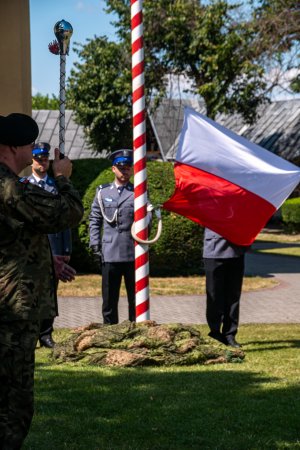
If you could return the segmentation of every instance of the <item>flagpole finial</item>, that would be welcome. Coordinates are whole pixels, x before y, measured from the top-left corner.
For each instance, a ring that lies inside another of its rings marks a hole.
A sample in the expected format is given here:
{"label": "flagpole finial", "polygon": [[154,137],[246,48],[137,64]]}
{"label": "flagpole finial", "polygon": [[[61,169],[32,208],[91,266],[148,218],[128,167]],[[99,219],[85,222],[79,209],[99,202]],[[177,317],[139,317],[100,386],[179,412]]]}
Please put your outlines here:
{"label": "flagpole finial", "polygon": [[69,46],[71,37],[73,33],[73,29],[71,24],[63,19],[62,20],[57,22],[54,27],[54,33],[57,39],[59,46],[61,56],[62,55],[68,55],[69,53]]}

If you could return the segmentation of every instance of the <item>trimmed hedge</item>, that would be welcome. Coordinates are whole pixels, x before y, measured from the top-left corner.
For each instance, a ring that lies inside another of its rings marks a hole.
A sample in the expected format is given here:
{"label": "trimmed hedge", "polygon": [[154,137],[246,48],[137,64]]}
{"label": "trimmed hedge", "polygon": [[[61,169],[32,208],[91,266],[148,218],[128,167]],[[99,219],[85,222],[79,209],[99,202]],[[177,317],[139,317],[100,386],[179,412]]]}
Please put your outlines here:
{"label": "trimmed hedge", "polygon": [[[162,209],[162,234],[158,242],[150,246],[149,254],[150,260],[150,274],[163,276],[174,275],[187,275],[196,274],[202,272],[202,251],[203,229],[197,224],[181,216]],[[170,198],[175,189],[173,163],[152,162],[147,163],[148,187],[150,201],[154,205],[161,204],[165,201]],[[156,222],[154,219],[151,235],[156,233]]]}
{"label": "trimmed hedge", "polygon": [[282,218],[284,226],[285,229],[289,232],[300,232],[300,199],[299,197],[297,198],[293,198],[286,200],[281,209],[282,213]]}
{"label": "trimmed hedge", "polygon": [[[71,260],[71,264],[78,272],[85,273],[90,273],[99,272],[94,264],[88,247],[88,236],[84,237],[81,229],[86,229],[84,225],[88,217],[91,204],[86,206],[83,220],[80,225],[72,230],[72,240],[73,248]],[[86,192],[95,179],[106,169],[110,166],[110,162],[106,159],[87,159],[83,160],[72,160],[73,166],[71,181],[79,192],[83,200]]]}
{"label": "trimmed hedge", "polygon": [[[202,247],[203,231],[202,227],[183,217],[162,209],[162,221],[163,227],[162,234],[158,242],[149,247],[150,269],[150,274],[154,276],[189,275],[202,273]],[[88,223],[91,205],[94,198],[97,185],[113,181],[113,176],[109,161],[101,160],[84,160],[85,164],[81,161],[74,161],[72,180],[74,184],[83,195],[83,202],[85,210],[83,219],[79,227],[73,234],[74,238],[72,263],[78,272],[95,272],[99,270],[93,262],[88,245],[89,241],[88,228]],[[147,162],[148,188],[150,200],[153,205],[161,204],[169,198],[174,190],[174,184],[173,163]],[[153,223],[150,238],[156,234],[157,226],[155,215],[153,215]]]}

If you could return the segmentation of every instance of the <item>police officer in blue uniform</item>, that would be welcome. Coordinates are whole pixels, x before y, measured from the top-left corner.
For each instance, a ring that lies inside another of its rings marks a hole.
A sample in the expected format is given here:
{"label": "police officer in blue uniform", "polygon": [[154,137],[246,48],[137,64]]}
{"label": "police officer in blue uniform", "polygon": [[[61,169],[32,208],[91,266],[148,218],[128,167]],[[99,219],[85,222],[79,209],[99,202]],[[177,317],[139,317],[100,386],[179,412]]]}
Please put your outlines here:
{"label": "police officer in blue uniform", "polygon": [[[32,153],[33,158],[32,165],[32,174],[27,178],[31,183],[39,186],[43,189],[55,195],[58,192],[53,178],[48,175],[49,165],[49,159],[50,145],[45,142],[39,142],[35,144]],[[72,248],[71,234],[71,230],[67,229],[57,233],[48,235],[49,240],[53,256],[64,256],[64,262],[69,262]],[[54,318],[44,318],[41,322],[39,339],[40,345],[49,348],[53,348],[54,344],[55,344],[52,337]],[[58,281],[57,279],[56,290],[58,286]]]}
{"label": "police officer in blue uniform", "polygon": [[235,339],[238,330],[240,298],[241,296],[245,262],[245,253],[250,247],[236,245],[230,242],[212,230],[206,228],[204,234],[203,255],[206,280],[206,293],[207,297],[206,310],[207,321],[210,329],[209,336],[227,345],[238,348],[242,346]]}
{"label": "police officer in blue uniform", "polygon": [[120,288],[122,277],[124,277],[128,300],[128,315],[130,321],[135,321],[135,266],[134,241],[131,235],[131,227],[134,220],[134,188],[130,180],[133,170],[133,150],[122,149],[114,152],[109,156],[112,161],[112,171],[114,175],[114,182],[98,186],[96,192],[91,209],[89,229],[90,237],[90,247],[102,265],[102,294],[103,300],[102,311],[104,324],[118,324],[118,305]]}

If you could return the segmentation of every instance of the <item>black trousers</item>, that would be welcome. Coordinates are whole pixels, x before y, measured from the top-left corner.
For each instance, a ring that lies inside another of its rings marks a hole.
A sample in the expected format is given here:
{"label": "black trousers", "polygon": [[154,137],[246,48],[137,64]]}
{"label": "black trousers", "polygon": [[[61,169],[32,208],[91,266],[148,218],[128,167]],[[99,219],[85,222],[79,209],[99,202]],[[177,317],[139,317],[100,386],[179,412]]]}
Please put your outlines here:
{"label": "black trousers", "polygon": [[128,299],[128,315],[130,321],[135,321],[136,316],[135,311],[135,264],[133,260],[129,262],[118,262],[114,263],[110,262],[109,263],[105,262],[102,266],[102,291],[103,303],[102,307],[103,321],[104,324],[117,324],[119,320],[118,313],[118,306],[120,289],[122,277],[123,275]]}
{"label": "black trousers", "polygon": [[206,277],[206,292],[207,296],[206,313],[207,322],[211,331],[216,332],[220,332],[226,336],[235,336],[237,332],[239,319],[239,308],[244,272],[244,255],[236,258],[217,259],[211,258],[204,258],[204,265]]}
{"label": "black trousers", "polygon": [[[53,331],[54,328],[53,328],[55,317],[51,317],[53,318],[42,319],[40,325],[40,329],[39,338],[46,335],[51,335]],[[58,278],[55,282],[56,284],[56,293],[57,291],[59,282]]]}
{"label": "black trousers", "polygon": [[51,335],[53,331],[53,326],[55,318],[53,317],[54,318],[44,319],[42,320],[40,326],[40,332],[39,336],[40,338],[43,336],[47,335]]}

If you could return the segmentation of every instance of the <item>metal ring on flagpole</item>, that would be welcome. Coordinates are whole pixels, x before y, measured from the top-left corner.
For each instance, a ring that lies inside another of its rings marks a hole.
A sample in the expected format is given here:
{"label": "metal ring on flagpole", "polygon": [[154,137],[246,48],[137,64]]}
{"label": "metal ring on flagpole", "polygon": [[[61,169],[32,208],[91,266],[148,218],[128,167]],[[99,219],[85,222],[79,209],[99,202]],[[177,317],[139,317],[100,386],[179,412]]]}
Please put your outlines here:
{"label": "metal ring on flagpole", "polygon": [[160,237],[162,232],[162,223],[161,212],[159,208],[157,208],[156,210],[155,208],[155,213],[158,220],[158,225],[157,232],[154,238],[150,240],[144,240],[138,237],[135,232],[135,222],[132,223],[131,232],[133,239],[137,242],[141,244],[147,244],[147,245],[156,243]]}

